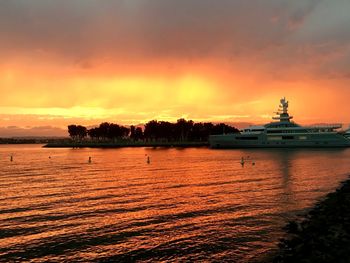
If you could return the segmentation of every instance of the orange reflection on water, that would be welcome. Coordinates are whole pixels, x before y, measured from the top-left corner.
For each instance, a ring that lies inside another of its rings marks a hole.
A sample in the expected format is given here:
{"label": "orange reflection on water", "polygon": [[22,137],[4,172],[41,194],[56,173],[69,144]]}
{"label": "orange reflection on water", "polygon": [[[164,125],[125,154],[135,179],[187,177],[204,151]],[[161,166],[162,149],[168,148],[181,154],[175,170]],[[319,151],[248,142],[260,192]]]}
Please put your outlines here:
{"label": "orange reflection on water", "polygon": [[[1,146],[0,153],[2,157],[11,152],[16,158],[12,163],[5,158],[0,159],[1,168],[0,183],[1,194],[0,203],[0,222],[2,229],[0,240],[0,255],[7,260],[17,258],[39,262],[49,260],[90,261],[107,259],[117,261],[135,260],[158,261],[225,260],[248,261],[273,247],[281,234],[281,228],[289,217],[314,203],[316,199],[333,189],[345,178],[350,166],[346,160],[350,155],[350,150],[212,150],[204,148],[190,149],[157,148],[92,149],[43,149],[36,146]],[[239,162],[242,155],[256,162],[254,166],[248,161],[243,168]],[[146,155],[151,157],[151,163],[147,164]],[[328,162],[336,162],[337,166],[329,166]],[[86,161],[92,155],[92,164]]]}

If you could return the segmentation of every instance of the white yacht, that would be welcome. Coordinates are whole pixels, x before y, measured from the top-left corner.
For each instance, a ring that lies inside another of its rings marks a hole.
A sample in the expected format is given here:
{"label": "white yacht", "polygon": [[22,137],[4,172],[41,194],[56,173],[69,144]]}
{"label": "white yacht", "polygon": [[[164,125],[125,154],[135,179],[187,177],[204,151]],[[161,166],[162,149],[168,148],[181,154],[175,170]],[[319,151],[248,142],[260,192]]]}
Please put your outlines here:
{"label": "white yacht", "polygon": [[342,124],[335,124],[311,126],[301,126],[291,121],[293,117],[288,114],[288,102],[285,98],[281,98],[278,112],[276,112],[277,116],[272,118],[276,120],[263,126],[251,126],[237,133],[217,135],[211,135],[209,138],[210,147],[215,148],[248,148],[291,147],[350,147],[350,137],[338,130],[342,128]]}
{"label": "white yacht", "polygon": [[344,136],[350,139],[350,125],[349,128],[344,132]]}

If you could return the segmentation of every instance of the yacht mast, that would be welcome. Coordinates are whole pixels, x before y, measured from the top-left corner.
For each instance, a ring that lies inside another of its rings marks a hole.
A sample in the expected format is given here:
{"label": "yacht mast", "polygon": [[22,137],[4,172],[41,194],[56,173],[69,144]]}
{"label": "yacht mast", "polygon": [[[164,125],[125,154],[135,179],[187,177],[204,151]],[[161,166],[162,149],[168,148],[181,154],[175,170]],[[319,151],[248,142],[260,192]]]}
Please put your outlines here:
{"label": "yacht mast", "polygon": [[278,111],[275,113],[279,115],[280,116],[276,116],[272,118],[275,120],[290,122],[290,121],[293,117],[294,116],[289,116],[288,111],[289,103],[286,99],[285,97],[281,99],[280,98],[280,103]]}

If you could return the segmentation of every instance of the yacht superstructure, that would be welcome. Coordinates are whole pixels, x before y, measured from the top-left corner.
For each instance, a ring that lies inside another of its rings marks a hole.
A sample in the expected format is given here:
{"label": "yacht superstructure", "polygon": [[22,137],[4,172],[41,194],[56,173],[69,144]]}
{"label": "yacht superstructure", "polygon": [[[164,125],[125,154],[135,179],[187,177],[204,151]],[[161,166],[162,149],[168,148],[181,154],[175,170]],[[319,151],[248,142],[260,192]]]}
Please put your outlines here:
{"label": "yacht superstructure", "polygon": [[242,148],[265,147],[263,148],[274,147],[350,147],[350,138],[338,132],[338,129],[342,128],[342,124],[332,124],[312,126],[301,126],[292,121],[293,117],[288,114],[289,103],[285,98],[281,98],[277,114],[273,119],[275,121],[262,126],[251,126],[243,130],[239,133],[216,135],[210,136],[209,141],[211,148]]}

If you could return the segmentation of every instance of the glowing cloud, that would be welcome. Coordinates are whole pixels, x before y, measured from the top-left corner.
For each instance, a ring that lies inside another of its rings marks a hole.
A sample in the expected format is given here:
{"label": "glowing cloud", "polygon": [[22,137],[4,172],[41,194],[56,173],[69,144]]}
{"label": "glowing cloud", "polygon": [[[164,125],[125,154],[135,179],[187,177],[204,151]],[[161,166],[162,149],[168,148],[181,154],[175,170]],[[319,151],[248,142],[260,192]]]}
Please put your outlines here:
{"label": "glowing cloud", "polygon": [[201,0],[107,1],[77,0],[73,1],[13,0],[0,2],[0,90],[1,94],[0,117],[0,126],[57,126],[62,128],[73,122],[90,125],[106,120],[127,124],[137,124],[154,118],[172,120],[183,117],[199,120],[237,122],[265,122],[281,96],[287,96],[291,103],[291,111],[299,122],[350,122],[350,107],[346,99],[350,96],[349,84],[350,74],[350,28],[349,1],[337,0],[331,2],[315,0],[254,1]]}

